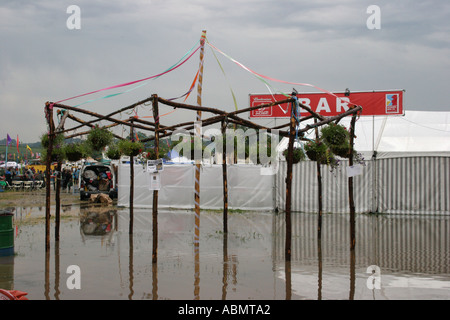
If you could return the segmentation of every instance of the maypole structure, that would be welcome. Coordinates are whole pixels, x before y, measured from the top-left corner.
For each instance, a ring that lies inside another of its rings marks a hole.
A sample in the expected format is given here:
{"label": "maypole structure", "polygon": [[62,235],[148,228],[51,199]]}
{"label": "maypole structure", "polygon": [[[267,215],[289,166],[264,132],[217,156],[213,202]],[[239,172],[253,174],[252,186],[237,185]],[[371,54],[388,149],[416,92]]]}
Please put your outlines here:
{"label": "maypole structure", "polygon": [[[202,111],[197,109],[196,119],[195,132],[196,143],[194,143],[195,159],[196,168],[195,169],[195,194],[194,198],[195,206],[195,226],[194,243],[198,246],[199,240],[200,212],[200,173],[201,159],[199,159],[196,146],[201,142],[201,121]],[[203,69],[204,51],[204,47],[206,35],[206,30],[203,30],[200,42],[201,43],[200,60],[198,81],[197,88],[197,105],[200,106],[202,105],[202,101],[201,97],[202,91]],[[200,150],[201,152],[201,145]]]}
{"label": "maypole structure", "polygon": [[[201,110],[197,110],[195,128],[194,153],[195,157],[195,190],[194,199],[195,205],[194,240],[195,262],[195,287],[194,291],[195,299],[199,299],[199,250],[200,219],[200,176],[201,156],[197,153],[201,153],[202,148],[201,147],[202,142],[201,131],[201,117],[202,113]],[[200,53],[200,60],[198,81],[197,88],[197,104],[200,108],[202,104],[201,96],[202,92],[203,68],[204,54],[204,48],[206,36],[206,30],[203,30],[200,41],[201,48]],[[200,144],[199,148],[196,147]],[[200,149],[200,152],[196,151]]]}

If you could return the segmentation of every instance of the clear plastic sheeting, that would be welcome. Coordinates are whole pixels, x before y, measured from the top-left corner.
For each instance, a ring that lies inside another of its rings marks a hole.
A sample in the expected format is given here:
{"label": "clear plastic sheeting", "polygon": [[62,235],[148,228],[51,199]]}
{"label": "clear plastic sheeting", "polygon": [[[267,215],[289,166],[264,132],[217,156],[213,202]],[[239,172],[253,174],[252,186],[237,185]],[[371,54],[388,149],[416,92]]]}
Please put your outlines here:
{"label": "clear plastic sheeting", "polygon": [[[274,175],[261,175],[262,166],[254,165],[238,165],[227,165],[228,189],[228,208],[232,209],[253,210],[274,210],[273,188]],[[174,164],[164,166],[164,170],[160,174],[161,187],[158,194],[158,207],[167,208],[194,209],[195,177],[195,165],[189,164],[182,165]],[[207,165],[200,168],[200,208],[205,209],[223,209],[223,177],[221,165]],[[133,201],[134,207],[148,208],[153,206],[153,191],[149,189],[148,173],[143,165],[136,163],[134,167],[134,197]],[[119,167],[118,186],[118,205],[128,207],[129,203],[130,179],[130,164],[121,162]]]}

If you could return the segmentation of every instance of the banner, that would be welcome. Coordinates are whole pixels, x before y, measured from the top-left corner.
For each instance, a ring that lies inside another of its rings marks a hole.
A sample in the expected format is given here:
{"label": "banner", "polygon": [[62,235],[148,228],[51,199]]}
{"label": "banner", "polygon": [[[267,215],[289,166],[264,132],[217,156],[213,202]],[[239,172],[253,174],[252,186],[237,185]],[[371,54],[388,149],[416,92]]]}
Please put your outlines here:
{"label": "banner", "polygon": [[[335,95],[324,93],[302,93],[296,94],[300,103],[310,108],[314,111],[324,116],[336,116],[348,110],[351,106],[349,102],[363,107],[361,116],[386,115],[404,115],[403,102],[404,90],[387,90],[385,91],[350,92],[347,96],[345,92],[332,93]],[[250,111],[250,118],[265,118],[290,117],[290,104],[281,104],[276,106],[258,109]],[[286,96],[281,94],[250,94],[249,103],[251,107],[286,99]],[[309,114],[305,109],[300,110],[302,117]]]}

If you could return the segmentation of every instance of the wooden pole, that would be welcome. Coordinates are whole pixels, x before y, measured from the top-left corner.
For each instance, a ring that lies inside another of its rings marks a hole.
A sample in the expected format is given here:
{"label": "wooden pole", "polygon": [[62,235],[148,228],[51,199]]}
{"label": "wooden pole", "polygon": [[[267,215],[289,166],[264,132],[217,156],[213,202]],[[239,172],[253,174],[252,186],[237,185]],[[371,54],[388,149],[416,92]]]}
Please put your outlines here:
{"label": "wooden pole", "polygon": [[[62,160],[58,159],[56,172],[59,174],[54,178],[56,179],[55,184],[55,241],[60,241],[60,222],[61,200],[60,196],[61,190],[61,184],[62,174],[61,170],[62,166]],[[60,122],[58,126],[55,130],[55,134],[57,134],[64,129],[64,125],[66,120],[70,113],[66,110],[62,111],[57,109],[57,114],[63,114]]]}
{"label": "wooden pole", "polygon": [[[322,300],[322,248],[321,241],[322,219],[322,215],[323,211],[322,206],[322,185],[321,166],[319,161],[316,161],[317,174],[318,188],[318,218],[317,231],[317,235],[318,243],[317,241],[318,259],[318,300]],[[319,141],[319,132],[318,127],[315,127],[315,133],[316,143],[320,142]],[[317,121],[317,119],[314,119],[315,124]]]}
{"label": "wooden pole", "polygon": [[62,163],[61,159],[58,159],[56,170],[57,174],[55,177],[56,181],[55,182],[55,214],[55,241],[59,241],[60,237],[60,219],[61,203],[61,199],[60,195],[61,191],[62,167]]}
{"label": "wooden pole", "polygon": [[[228,232],[228,188],[227,173],[226,152],[226,147],[223,142],[222,145],[222,162],[223,184],[223,232],[226,233]],[[226,123],[225,119],[223,120],[222,121],[221,127],[222,135],[222,141],[224,141],[224,139],[226,132]]]}
{"label": "wooden pole", "polygon": [[[158,236],[158,190],[153,190],[153,194],[152,217],[153,221],[152,225],[153,229],[153,241],[152,260],[153,264],[157,262]],[[157,97],[156,93],[153,97],[153,116],[155,120],[155,136],[154,149],[157,160],[159,157],[159,131],[158,133],[159,125],[159,110]]]}
{"label": "wooden pole", "polygon": [[[129,201],[130,205],[129,212],[130,213],[129,220],[129,234],[133,234],[134,220],[134,168],[134,158],[132,154],[130,156],[130,184]],[[131,119],[131,125],[130,135],[131,141],[134,141],[133,121]]]}
{"label": "wooden pole", "polygon": [[[199,286],[200,278],[199,249],[200,221],[200,159],[196,159],[195,172],[195,192],[194,199],[195,205],[194,248],[195,254],[194,295],[195,300],[200,300],[199,294],[200,288]],[[199,71],[199,75],[197,87],[197,102],[198,106],[202,106],[201,95],[202,91],[203,71],[204,47],[205,40],[206,36],[206,30],[203,29],[200,42],[201,43],[200,60]],[[198,124],[198,122],[201,122],[201,111],[198,109],[196,119],[197,123],[196,130],[196,137],[202,141],[200,132],[201,128]]]}
{"label": "wooden pole", "polygon": [[[318,230],[317,228],[318,234],[318,238],[319,242],[317,243],[321,244],[321,238],[322,218],[322,183],[321,170],[321,166],[319,161],[316,161],[317,172],[318,190]],[[315,127],[315,135],[316,143],[320,142],[319,141],[319,132],[318,127]],[[314,119],[314,122],[317,123],[317,119]],[[320,251],[320,246],[319,249]]]}
{"label": "wooden pole", "polygon": [[[356,242],[355,235],[355,208],[353,190],[353,177],[349,177],[348,180],[349,200],[350,212],[350,288],[349,299],[352,300],[354,299],[355,287],[355,262],[356,264],[355,249]],[[355,125],[357,114],[355,113],[352,117],[350,127],[350,136],[349,159],[349,166],[353,166],[353,151],[355,131]]]}
{"label": "wooden pole", "polygon": [[290,262],[291,258],[291,233],[292,229],[291,222],[291,213],[292,181],[292,176],[293,154],[293,149],[295,137],[295,132],[296,120],[294,116],[295,109],[296,107],[295,103],[291,103],[291,111],[289,133],[289,139],[288,150],[287,165],[286,188],[286,197],[285,220],[285,226],[286,230],[285,235],[285,260]]}
{"label": "wooden pole", "polygon": [[[348,180],[349,199],[350,213],[350,234],[351,238],[350,249],[353,250],[355,249],[355,208],[353,190],[353,177],[349,177]],[[350,127],[350,137],[349,160],[349,166],[353,166],[353,150],[354,140],[355,126],[356,118],[357,114],[355,113],[352,117]]]}
{"label": "wooden pole", "polygon": [[[200,163],[201,159],[195,159],[196,163],[195,168],[195,193],[194,197],[195,207],[195,227],[194,242],[197,246],[199,243],[199,238],[200,216]],[[198,107],[202,105],[201,95],[202,93],[203,69],[204,49],[204,45],[206,34],[206,30],[202,30],[201,43],[200,60],[199,71],[199,75],[197,89],[197,101]],[[201,128],[198,124],[196,127],[196,137],[201,140]],[[197,122],[201,122],[201,117],[202,113],[199,109],[197,112],[196,119]]]}
{"label": "wooden pole", "polygon": [[48,138],[47,155],[46,164],[46,172],[45,176],[46,182],[46,212],[45,219],[46,217],[45,232],[45,249],[48,253],[50,249],[50,210],[51,204],[50,200],[51,192],[50,174],[53,149],[54,136],[54,132],[55,126],[54,128],[53,113],[53,107],[48,101],[45,106],[45,112],[48,124],[49,129]]}

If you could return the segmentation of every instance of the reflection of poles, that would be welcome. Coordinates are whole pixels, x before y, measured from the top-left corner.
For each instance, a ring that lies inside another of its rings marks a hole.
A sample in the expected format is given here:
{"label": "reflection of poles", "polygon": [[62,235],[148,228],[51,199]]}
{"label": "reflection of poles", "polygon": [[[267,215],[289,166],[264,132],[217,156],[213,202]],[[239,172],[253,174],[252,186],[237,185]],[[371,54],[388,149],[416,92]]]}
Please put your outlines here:
{"label": "reflection of poles", "polygon": [[[152,263],[156,265],[157,259],[158,237],[158,190],[154,190],[153,193],[152,217],[153,221],[152,223],[153,227],[153,242],[152,259]],[[155,93],[153,96],[153,115],[155,122],[155,137],[154,148],[156,159],[160,158],[159,157],[159,111],[157,97]]]}
{"label": "reflection of poles", "polygon": [[[354,299],[355,283],[355,230],[355,208],[353,192],[353,177],[349,177],[348,180],[349,200],[350,212],[350,290],[349,299],[352,300]],[[349,162],[349,166],[353,166],[353,147],[354,141],[355,125],[357,113],[354,113],[351,120],[350,135]]]}
{"label": "reflection of poles", "polygon": [[133,235],[131,232],[129,235],[129,288],[130,292],[127,299],[132,300],[134,292],[133,288],[134,280],[133,261],[134,252],[133,251]]}
{"label": "reflection of poles", "polygon": [[49,291],[50,293],[50,250],[46,250],[45,253],[45,275],[44,292],[45,298],[46,300],[50,300]]}
{"label": "reflection of poles", "polygon": [[223,281],[222,290],[222,300],[226,300],[228,283],[228,264],[229,266],[228,257],[228,233],[224,233],[223,236],[223,274],[222,283]]}
{"label": "reflection of poles", "polygon": [[54,296],[56,300],[59,300],[59,296],[60,292],[59,288],[60,284],[60,258],[59,245],[59,241],[55,243],[55,250],[54,248],[55,255],[55,285],[54,283],[55,292]]}
{"label": "reflection of poles", "polygon": [[292,292],[291,270],[291,262],[290,260],[286,260],[285,263],[285,269],[286,291],[286,300],[291,300]]}
{"label": "reflection of poles", "polygon": [[158,281],[157,276],[158,272],[157,267],[157,263],[152,263],[152,294],[153,300],[158,300]]}

